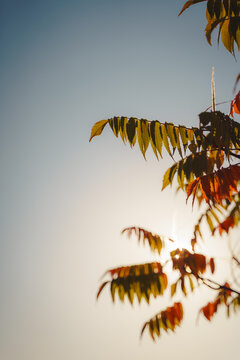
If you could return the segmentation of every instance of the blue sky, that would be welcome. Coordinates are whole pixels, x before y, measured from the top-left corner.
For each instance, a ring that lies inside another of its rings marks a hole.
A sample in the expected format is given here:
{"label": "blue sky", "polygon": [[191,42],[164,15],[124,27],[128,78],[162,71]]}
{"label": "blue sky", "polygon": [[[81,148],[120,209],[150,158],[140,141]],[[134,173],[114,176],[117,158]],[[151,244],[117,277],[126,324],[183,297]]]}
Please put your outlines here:
{"label": "blue sky", "polygon": [[[146,163],[137,148],[132,151],[114,138],[107,128],[102,136],[88,143],[91,127],[96,121],[116,115],[133,116],[194,126],[198,124],[198,114],[211,104],[211,68],[215,66],[217,102],[231,99],[233,85],[239,70],[239,64],[221,45],[210,47],[204,37],[205,16],[203,6],[197,4],[180,17],[176,16],[185,1],[130,0],[112,1],[51,0],[33,1],[1,0],[0,4],[1,24],[0,84],[1,140],[1,239],[0,266],[1,296],[0,354],[2,359],[13,360],[111,359],[132,358],[144,359],[148,356],[181,359],[201,358],[236,359],[239,348],[237,334],[239,315],[226,321],[225,314],[220,313],[211,325],[202,319],[197,328],[195,322],[198,309],[215,295],[204,290],[186,300],[187,315],[183,325],[175,335],[164,335],[156,345],[146,335],[140,344],[138,336],[143,322],[170,303],[168,298],[155,301],[151,308],[143,304],[132,309],[119,303],[112,305],[106,292],[96,305],[95,296],[101,274],[113,266],[149,261],[151,255],[132,241],[120,237],[121,228],[130,225],[139,225],[170,236],[175,236],[183,244],[190,239],[194,216],[190,207],[185,207],[185,197],[175,197],[171,191],[161,192],[161,177],[171,161],[167,158],[158,163],[149,151]],[[210,251],[224,253],[225,245],[218,246],[211,240]],[[228,112],[228,106],[222,106],[220,110]]]}

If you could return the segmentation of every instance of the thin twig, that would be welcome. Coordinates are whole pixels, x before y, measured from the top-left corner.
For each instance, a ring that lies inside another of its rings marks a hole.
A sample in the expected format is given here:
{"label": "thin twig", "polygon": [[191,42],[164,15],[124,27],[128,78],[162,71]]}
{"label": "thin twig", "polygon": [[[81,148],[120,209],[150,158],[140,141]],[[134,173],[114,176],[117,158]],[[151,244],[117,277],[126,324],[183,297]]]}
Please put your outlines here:
{"label": "thin twig", "polygon": [[233,255],[233,260],[235,260],[240,267],[240,261],[234,256]]}
{"label": "thin twig", "polygon": [[[229,103],[232,101],[230,100],[222,102],[216,104],[215,106],[221,105],[224,104]],[[206,112],[213,107],[212,106],[212,105],[208,107],[204,112]]]}
{"label": "thin twig", "polygon": [[[198,278],[202,280],[204,284],[210,288],[215,290],[219,290],[221,289],[230,291],[239,295],[240,295],[240,292],[229,287],[224,285],[220,285],[220,284],[210,279],[205,279],[202,277],[198,276]],[[209,282],[214,285],[218,287],[216,288],[206,282]]]}

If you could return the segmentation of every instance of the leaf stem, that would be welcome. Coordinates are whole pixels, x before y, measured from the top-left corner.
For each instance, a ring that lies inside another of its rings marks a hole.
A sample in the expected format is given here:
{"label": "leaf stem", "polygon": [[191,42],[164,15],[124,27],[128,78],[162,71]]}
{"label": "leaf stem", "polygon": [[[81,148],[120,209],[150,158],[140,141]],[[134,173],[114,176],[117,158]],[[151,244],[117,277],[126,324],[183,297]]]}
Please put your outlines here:
{"label": "leaf stem", "polygon": [[[210,288],[214,290],[219,290],[221,289],[230,291],[239,295],[240,295],[240,292],[236,290],[224,285],[220,285],[220,284],[210,279],[201,277],[202,276],[198,276],[198,278],[202,280],[203,284],[204,284]],[[214,285],[218,287],[216,288],[208,283],[209,282]]]}

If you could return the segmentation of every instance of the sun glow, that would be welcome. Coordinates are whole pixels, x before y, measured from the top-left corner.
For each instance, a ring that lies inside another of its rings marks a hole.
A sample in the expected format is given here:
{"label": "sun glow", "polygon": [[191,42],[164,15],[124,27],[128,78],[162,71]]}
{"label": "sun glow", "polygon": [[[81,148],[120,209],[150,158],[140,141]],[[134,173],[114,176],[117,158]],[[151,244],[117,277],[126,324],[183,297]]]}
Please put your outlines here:
{"label": "sun glow", "polygon": [[187,240],[182,238],[179,231],[177,229],[177,215],[176,211],[173,213],[172,228],[171,232],[173,241],[171,244],[171,250],[170,249],[170,247],[168,247],[170,251],[171,251],[177,248],[179,248],[179,250],[186,249],[189,251],[193,250],[191,248],[190,238],[188,242]]}

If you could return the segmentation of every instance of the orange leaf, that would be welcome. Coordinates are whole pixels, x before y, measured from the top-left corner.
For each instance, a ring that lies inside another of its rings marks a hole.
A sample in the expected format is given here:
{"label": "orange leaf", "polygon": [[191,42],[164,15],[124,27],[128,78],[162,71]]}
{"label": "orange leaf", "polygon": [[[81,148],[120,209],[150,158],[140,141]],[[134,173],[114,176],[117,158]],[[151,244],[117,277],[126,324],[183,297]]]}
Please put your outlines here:
{"label": "orange leaf", "polygon": [[212,275],[214,273],[215,269],[215,263],[213,258],[210,258],[209,264],[211,269]]}
{"label": "orange leaf", "polygon": [[231,202],[231,197],[234,193],[238,191],[237,186],[240,179],[240,166],[236,164],[237,165],[231,165],[227,168],[222,168],[210,174],[199,177],[189,184],[187,188],[187,200],[192,193],[194,203],[194,200],[198,184],[200,184],[200,189],[205,200],[210,205],[210,201],[220,203],[225,199],[229,199]]}
{"label": "orange leaf", "polygon": [[200,312],[201,311],[202,311],[204,315],[207,319],[209,321],[210,321],[212,317],[217,310],[218,304],[219,304],[219,300],[217,298],[217,300],[211,303],[210,301],[205,307],[201,308]]}
{"label": "orange leaf", "polygon": [[233,112],[237,113],[235,114],[240,114],[240,90],[235,97],[231,102],[230,109],[230,113],[229,115],[233,117]]}
{"label": "orange leaf", "polygon": [[229,229],[233,227],[234,227],[235,224],[234,219],[232,216],[229,216],[226,220],[219,224],[219,226],[217,227],[219,231],[219,233],[221,236],[224,231],[227,233],[228,233]]}
{"label": "orange leaf", "polygon": [[200,179],[199,177],[193,181],[188,185],[187,190],[187,197],[186,202],[192,193],[193,196],[192,205],[194,204],[195,197],[197,189],[199,184]]}
{"label": "orange leaf", "polygon": [[105,281],[100,287],[96,296],[97,300],[99,296],[103,289],[107,284],[108,282],[109,284],[109,281]]}

